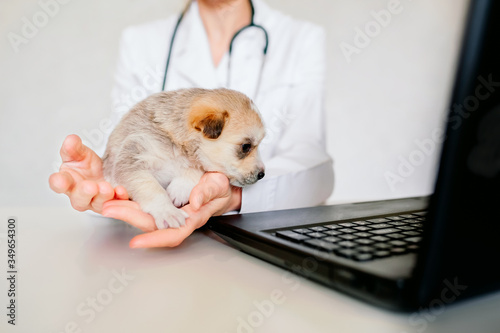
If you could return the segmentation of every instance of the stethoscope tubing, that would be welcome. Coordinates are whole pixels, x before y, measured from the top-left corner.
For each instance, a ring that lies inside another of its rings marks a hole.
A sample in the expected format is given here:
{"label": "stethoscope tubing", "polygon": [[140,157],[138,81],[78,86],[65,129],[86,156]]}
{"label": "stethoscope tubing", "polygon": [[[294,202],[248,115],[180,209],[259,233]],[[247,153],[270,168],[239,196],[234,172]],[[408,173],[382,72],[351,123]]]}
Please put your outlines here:
{"label": "stethoscope tubing", "polygon": [[[227,87],[230,87],[230,83],[231,57],[233,49],[233,43],[238,35],[244,31],[250,28],[257,28],[261,30],[264,34],[265,38],[265,44],[263,50],[263,59],[260,70],[255,93],[255,97],[258,95],[260,87],[261,80],[268,49],[269,43],[269,37],[266,29],[262,26],[254,23],[254,9],[252,1],[250,1],[251,7],[251,22],[247,26],[243,27],[236,32],[233,36],[230,42],[228,54]],[[185,14],[190,6],[191,1],[188,6],[181,12],[174,28],[168,49],[163,81],[162,86],[162,91],[165,90],[167,74],[169,69],[174,44],[177,33]]]}

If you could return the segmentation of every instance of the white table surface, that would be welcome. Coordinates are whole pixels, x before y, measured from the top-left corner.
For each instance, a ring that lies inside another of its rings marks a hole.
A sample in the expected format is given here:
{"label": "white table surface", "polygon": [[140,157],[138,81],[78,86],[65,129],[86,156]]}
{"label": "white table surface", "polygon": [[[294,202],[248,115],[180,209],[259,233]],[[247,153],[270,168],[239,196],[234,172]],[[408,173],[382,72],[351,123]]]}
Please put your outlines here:
{"label": "white table surface", "polygon": [[[176,249],[130,249],[127,242],[139,231],[121,222],[74,211],[70,208],[50,207],[0,207],[0,293],[1,315],[0,332],[273,332],[496,332],[500,332],[500,292],[453,305],[438,313],[431,312],[407,314],[389,312],[361,302],[240,252],[226,244],[209,231],[197,232]],[[16,326],[7,325],[7,250],[6,226],[9,215],[18,218],[17,234],[18,266]]]}

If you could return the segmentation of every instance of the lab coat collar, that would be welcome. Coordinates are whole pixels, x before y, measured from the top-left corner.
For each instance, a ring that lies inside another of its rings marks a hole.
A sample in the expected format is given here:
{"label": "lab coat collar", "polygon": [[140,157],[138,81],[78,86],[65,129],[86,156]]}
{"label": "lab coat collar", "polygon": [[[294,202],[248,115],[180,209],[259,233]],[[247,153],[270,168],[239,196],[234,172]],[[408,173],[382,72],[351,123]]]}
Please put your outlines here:
{"label": "lab coat collar", "polygon": [[[179,76],[192,87],[216,88],[221,87],[216,78],[216,69],[213,63],[207,35],[200,16],[197,1],[192,1],[180,24],[172,49],[171,68],[172,72],[175,72],[175,76]],[[272,10],[262,0],[253,0],[252,2],[254,9],[254,23],[266,27],[271,23],[269,19]],[[232,78],[231,86],[235,83],[237,89],[251,95],[249,88],[245,89],[238,80]],[[251,57],[259,56],[259,52],[255,52],[255,48],[249,48]],[[173,86],[168,84],[173,75],[168,74],[167,83],[167,88]],[[250,81],[255,81],[255,84],[244,84],[252,87],[256,85],[257,77]],[[230,72],[235,73],[234,68]],[[222,61],[220,65],[225,65]]]}
{"label": "lab coat collar", "polygon": [[254,22],[255,24],[265,26],[263,27],[267,29],[270,27],[268,27],[271,22],[269,20],[270,16],[272,16],[272,10],[266,3],[261,0],[252,0],[252,2],[254,9]]}

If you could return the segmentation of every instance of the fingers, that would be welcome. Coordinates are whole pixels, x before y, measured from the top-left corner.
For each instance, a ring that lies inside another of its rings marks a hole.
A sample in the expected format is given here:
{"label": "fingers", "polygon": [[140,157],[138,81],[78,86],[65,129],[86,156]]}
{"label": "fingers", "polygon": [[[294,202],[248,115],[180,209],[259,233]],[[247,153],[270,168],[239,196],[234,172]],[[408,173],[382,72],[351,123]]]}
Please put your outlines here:
{"label": "fingers", "polygon": [[124,186],[117,186],[115,189],[115,198],[121,200],[128,200],[130,199],[127,191]]}
{"label": "fingers", "polygon": [[90,204],[93,198],[98,195],[99,191],[99,187],[97,183],[92,181],[82,181],[75,184],[73,189],[70,195],[68,194],[71,204],[73,208],[79,211],[84,211],[90,208]]}
{"label": "fingers", "polygon": [[74,135],[68,135],[65,139],[62,146],[60,151],[60,155],[63,161],[64,162],[79,161],[83,160],[88,152],[88,148],[84,145],[83,145],[82,141],[79,136],[72,134]]}
{"label": "fingers", "polygon": [[[182,208],[189,216],[185,225],[179,228],[172,228],[156,230],[156,224],[152,216],[142,211],[137,203],[127,200],[111,200],[103,203],[102,212],[104,216],[122,220],[140,229],[146,233],[134,237],[130,242],[130,247],[135,248],[162,247],[173,247],[177,246],[196,230],[207,222],[210,217],[224,205],[226,200],[231,194],[231,189],[228,178],[222,174],[218,173],[207,173],[202,178],[199,183],[193,190],[190,197],[190,203]],[[116,199],[124,198],[129,198],[125,188],[118,187],[114,190]],[[224,198],[222,201],[214,200]]]}
{"label": "fingers", "polygon": [[91,209],[99,214],[102,210],[103,203],[113,199],[124,200],[129,200],[129,196],[127,191],[123,186],[119,186],[114,189],[112,187],[109,183],[104,181],[97,183],[93,181],[81,181],[77,183],[69,173],[63,171],[52,174],[49,178],[49,185],[52,190],[57,193],[63,193],[68,196],[73,207],[74,208],[79,211],[83,211]]}
{"label": "fingers", "polygon": [[137,203],[132,201],[126,200],[111,200],[104,203],[102,210],[102,215],[108,217],[121,220],[126,222],[131,225],[136,227],[145,232],[150,232],[156,230],[156,225],[153,217],[150,215],[142,211]]}
{"label": "fingers", "polygon": [[101,182],[97,184],[97,193],[91,200],[91,205],[93,210],[97,212],[103,211],[102,210],[103,203],[110,200],[114,198],[115,196],[115,192],[111,185],[107,182]]}
{"label": "fingers", "polygon": [[139,235],[135,237],[130,241],[129,246],[132,248],[140,248],[163,247],[175,247],[181,244],[188,236],[192,234],[195,229],[191,225],[187,224],[180,228],[171,228],[158,230],[148,233]]}
{"label": "fingers", "polygon": [[186,221],[186,225],[179,228],[172,228],[157,230],[154,218],[141,210],[139,205],[135,202],[127,200],[111,200],[103,203],[102,213],[104,216],[124,221],[131,225],[140,229],[147,233],[136,236],[132,239],[129,244],[131,248],[168,247],[174,247],[180,244],[198,228],[205,224],[212,214],[210,209],[207,205],[197,212],[192,209],[189,204],[181,208],[189,216]]}
{"label": "fingers", "polygon": [[196,213],[187,206],[183,211],[191,216],[186,221],[186,225],[179,228],[172,228],[157,230],[154,219],[151,215],[144,213],[136,202],[125,200],[111,200],[103,204],[103,215],[112,218],[122,220],[140,229],[147,233],[136,236],[132,239],[129,244],[131,248],[169,247],[175,247],[182,243],[188,236],[192,234],[194,230],[202,226],[207,221],[210,216],[209,212],[205,211],[201,213]]}
{"label": "fingers", "polygon": [[50,187],[54,192],[59,193],[67,193],[73,187],[75,182],[72,176],[69,174],[65,172],[60,172],[52,174],[49,178],[49,183]]}

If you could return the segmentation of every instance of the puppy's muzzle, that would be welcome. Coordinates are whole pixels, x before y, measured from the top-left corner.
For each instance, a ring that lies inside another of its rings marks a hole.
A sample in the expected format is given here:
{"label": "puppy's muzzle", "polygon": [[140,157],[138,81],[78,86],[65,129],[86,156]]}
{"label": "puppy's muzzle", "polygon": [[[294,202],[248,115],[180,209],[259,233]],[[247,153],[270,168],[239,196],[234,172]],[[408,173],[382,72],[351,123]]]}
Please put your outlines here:
{"label": "puppy's muzzle", "polygon": [[249,178],[248,176],[245,180],[245,183],[248,185],[256,183],[257,181],[262,179],[265,175],[265,172],[264,168],[260,168],[253,172]]}

